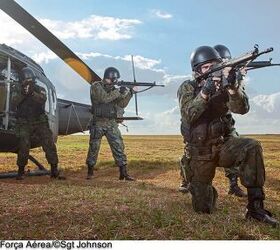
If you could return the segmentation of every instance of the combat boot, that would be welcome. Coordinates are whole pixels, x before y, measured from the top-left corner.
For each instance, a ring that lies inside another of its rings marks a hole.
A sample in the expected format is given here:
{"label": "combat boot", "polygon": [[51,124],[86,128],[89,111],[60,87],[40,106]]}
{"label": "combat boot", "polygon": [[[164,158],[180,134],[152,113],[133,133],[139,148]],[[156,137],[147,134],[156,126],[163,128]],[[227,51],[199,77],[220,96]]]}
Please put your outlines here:
{"label": "combat boot", "polygon": [[90,165],[88,165],[88,169],[87,178],[86,179],[90,180],[93,178],[94,172],[93,174],[94,168],[94,166]]}
{"label": "combat boot", "polygon": [[229,180],[230,187],[229,188],[228,194],[232,194],[238,197],[247,197],[247,195],[238,185],[238,179],[236,175],[232,174],[228,176]]}
{"label": "combat boot", "polygon": [[53,178],[60,180],[64,180],[67,178],[61,173],[63,172],[59,170],[57,164],[51,164],[51,172],[50,177]]}
{"label": "combat boot", "polygon": [[279,222],[274,218],[272,216],[271,212],[265,209],[264,208],[263,199],[264,201],[264,193],[262,189],[263,188],[248,188],[248,202],[246,215],[246,219],[252,219],[269,224],[270,225],[275,228],[275,227],[279,227]]}
{"label": "combat boot", "polygon": [[182,185],[180,185],[178,190],[180,191],[178,192],[187,193],[190,191],[190,182],[188,182],[184,180],[183,180],[181,184]]}
{"label": "combat boot", "polygon": [[124,166],[119,166],[120,175],[119,180],[134,181],[136,180],[132,177],[128,175],[126,165],[122,165]]}
{"label": "combat boot", "polygon": [[16,180],[23,180],[24,178],[24,172],[25,166],[19,166],[18,169],[18,174],[16,178]]}

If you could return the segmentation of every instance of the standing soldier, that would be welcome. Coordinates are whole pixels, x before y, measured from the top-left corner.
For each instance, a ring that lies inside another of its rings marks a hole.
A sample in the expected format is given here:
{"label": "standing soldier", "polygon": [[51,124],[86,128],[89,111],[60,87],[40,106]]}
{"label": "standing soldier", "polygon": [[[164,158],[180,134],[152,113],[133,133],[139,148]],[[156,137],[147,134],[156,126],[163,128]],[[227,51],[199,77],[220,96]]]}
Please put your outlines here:
{"label": "standing soldier", "polygon": [[127,170],[127,158],[124,152],[124,145],[120,130],[119,131],[117,120],[117,114],[119,110],[125,108],[128,104],[133,94],[133,90],[122,87],[120,89],[116,89],[114,85],[120,77],[119,71],[115,67],[110,67],[105,70],[103,80],[101,81],[94,82],[91,87],[92,115],[93,113],[92,123],[90,129],[90,137],[88,153],[86,163],[88,167],[88,172],[87,179],[92,179],[94,167],[96,164],[100,147],[102,137],[105,135],[109,144],[115,161],[119,169],[120,175],[119,179],[121,180],[134,181],[134,178],[128,175]]}
{"label": "standing soldier", "polygon": [[24,170],[29,158],[29,153],[32,141],[31,138],[37,138],[45,153],[48,162],[51,166],[51,178],[65,179],[65,177],[61,176],[58,167],[58,159],[56,145],[55,145],[52,132],[49,127],[47,115],[45,113],[45,105],[47,98],[45,89],[37,85],[36,84],[36,78],[32,69],[28,67],[24,67],[20,73],[21,86],[17,89],[13,99],[13,101],[16,107],[16,115],[17,119],[16,124],[16,133],[19,140],[19,146],[17,154],[18,175],[16,179],[21,180],[24,178]]}
{"label": "standing soldier", "polygon": [[207,46],[200,46],[191,54],[191,64],[194,75],[194,80],[185,81],[179,88],[178,93],[179,102],[182,119],[185,128],[184,132],[189,144],[188,148],[190,153],[189,167],[190,190],[192,197],[192,204],[195,211],[203,213],[212,213],[215,207],[218,194],[212,183],[215,173],[216,166],[224,167],[239,166],[241,183],[247,188],[248,200],[246,218],[268,223],[273,226],[277,226],[278,222],[269,211],[265,210],[263,202],[265,197],[263,189],[265,178],[265,172],[262,152],[262,148],[259,142],[253,139],[233,136],[232,133],[234,129],[228,115],[230,111],[235,113],[244,114],[249,111],[249,106],[248,99],[243,87],[238,82],[235,71],[228,67],[222,71],[222,82],[227,81],[229,86],[225,89],[220,87],[221,81],[221,77],[210,77],[206,80],[198,81],[196,77],[206,72],[216,63],[221,62],[221,58],[218,53],[214,48]]}

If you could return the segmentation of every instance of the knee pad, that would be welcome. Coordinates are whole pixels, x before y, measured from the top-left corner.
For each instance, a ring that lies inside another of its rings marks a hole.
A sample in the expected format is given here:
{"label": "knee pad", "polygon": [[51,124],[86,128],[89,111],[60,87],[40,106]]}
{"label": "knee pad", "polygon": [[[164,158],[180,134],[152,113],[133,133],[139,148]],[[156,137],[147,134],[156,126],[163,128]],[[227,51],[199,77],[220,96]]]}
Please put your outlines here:
{"label": "knee pad", "polygon": [[211,214],[215,208],[216,206],[216,202],[218,195],[217,191],[216,190],[212,185],[204,183],[196,182],[192,182],[191,185],[191,189],[190,189],[192,196],[192,202],[193,208],[195,212],[202,213],[206,213]]}

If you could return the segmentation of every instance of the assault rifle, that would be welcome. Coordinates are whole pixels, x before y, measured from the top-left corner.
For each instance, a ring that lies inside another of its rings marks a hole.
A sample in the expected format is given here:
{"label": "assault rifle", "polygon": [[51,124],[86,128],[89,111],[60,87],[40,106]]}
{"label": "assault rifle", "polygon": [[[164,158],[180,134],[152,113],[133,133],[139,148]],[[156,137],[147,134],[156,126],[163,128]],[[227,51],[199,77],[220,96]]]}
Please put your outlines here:
{"label": "assault rifle", "polygon": [[133,90],[132,93],[134,94],[135,102],[135,108],[137,118],[138,116],[138,107],[137,94],[148,90],[154,87],[164,87],[165,85],[160,84],[156,84],[156,82],[137,82],[136,80],[135,69],[133,57],[131,54],[132,69],[133,73],[133,82],[127,81],[118,81],[113,85],[117,86],[122,87],[122,86],[127,88],[132,89],[135,87],[144,87],[144,89],[140,90]]}
{"label": "assault rifle", "polygon": [[[237,70],[240,68],[244,67],[248,67],[250,63],[252,64],[255,59],[264,54],[269,53],[273,51],[272,47],[260,52],[258,48],[258,45],[255,45],[253,50],[252,51],[240,56],[221,63],[215,65],[208,71],[198,76],[197,79],[199,81],[203,79],[206,79],[214,73],[222,70],[227,67],[231,67]],[[258,68],[265,67],[264,63],[258,62],[254,62],[256,66],[251,67],[252,69],[254,68]],[[258,64],[256,63],[259,63],[259,67],[257,66]]]}
{"label": "assault rifle", "polygon": [[267,61],[253,61],[247,64],[246,66],[246,70],[250,70],[262,68],[267,67],[276,66],[280,66],[279,62],[278,64],[272,63],[272,58],[271,58]]}

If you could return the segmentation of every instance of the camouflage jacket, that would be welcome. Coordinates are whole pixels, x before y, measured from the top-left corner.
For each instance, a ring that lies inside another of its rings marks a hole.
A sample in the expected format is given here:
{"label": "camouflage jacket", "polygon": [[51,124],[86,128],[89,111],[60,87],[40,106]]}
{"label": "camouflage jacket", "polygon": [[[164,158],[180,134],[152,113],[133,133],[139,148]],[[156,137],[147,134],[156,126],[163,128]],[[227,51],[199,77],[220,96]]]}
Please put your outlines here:
{"label": "camouflage jacket", "polygon": [[35,84],[34,86],[34,90],[31,94],[27,95],[22,94],[22,89],[21,85],[17,86],[13,94],[12,100],[12,104],[16,107],[16,116],[18,120],[26,120],[32,122],[32,121],[36,122],[38,120],[42,120],[42,117],[44,117],[43,120],[46,121],[45,114],[45,105],[47,98],[47,94],[45,89]]}
{"label": "camouflage jacket", "polygon": [[[208,125],[212,122],[216,120],[220,120],[225,117],[230,116],[231,118],[231,112],[241,114],[246,114],[249,110],[249,105],[248,98],[245,92],[242,80],[238,85],[237,94],[231,95],[225,90],[218,92],[207,100],[202,97],[200,93],[202,86],[199,86],[195,80],[188,80],[183,82],[179,88],[177,93],[181,115],[182,124],[188,124],[190,131],[186,132],[192,133],[192,129],[204,124]],[[234,122],[232,118],[233,123],[229,129],[229,133],[236,129],[233,128]],[[209,127],[204,127],[206,131]]]}
{"label": "camouflage jacket", "polygon": [[[106,84],[102,81],[97,81],[92,84],[90,92],[92,105],[93,121],[101,124],[110,122],[116,123],[116,118],[122,116],[124,112],[123,109],[127,106],[129,102],[132,97],[131,91],[127,90],[125,93],[121,94],[119,90],[112,85]],[[111,113],[111,116],[106,113]]]}

